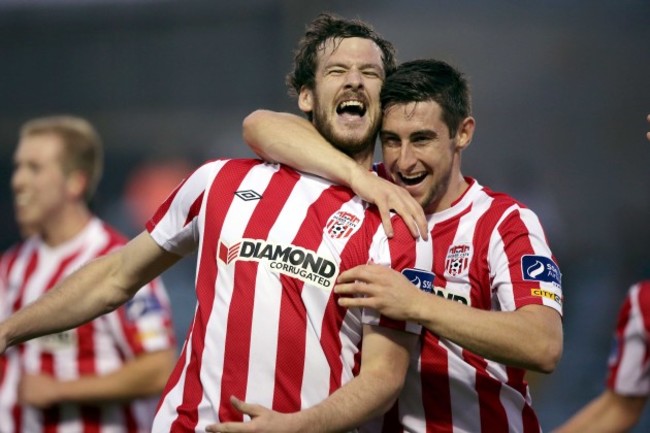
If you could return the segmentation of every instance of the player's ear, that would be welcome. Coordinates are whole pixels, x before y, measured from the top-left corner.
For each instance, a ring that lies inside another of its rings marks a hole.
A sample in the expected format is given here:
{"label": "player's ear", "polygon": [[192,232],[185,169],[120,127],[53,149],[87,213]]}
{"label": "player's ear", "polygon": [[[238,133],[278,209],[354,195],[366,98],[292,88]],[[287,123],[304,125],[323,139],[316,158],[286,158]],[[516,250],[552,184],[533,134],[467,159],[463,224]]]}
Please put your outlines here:
{"label": "player's ear", "polygon": [[313,90],[307,87],[308,86],[303,86],[300,91],[298,98],[298,104],[301,111],[308,113],[313,110]]}
{"label": "player's ear", "polygon": [[472,116],[467,116],[462,122],[457,133],[457,137],[456,150],[463,150],[468,147],[472,140],[475,127],[475,120]]}
{"label": "player's ear", "polygon": [[85,193],[88,186],[88,175],[80,170],[72,170],[67,176],[66,181],[66,185],[68,194],[76,199],[78,198],[83,199]]}

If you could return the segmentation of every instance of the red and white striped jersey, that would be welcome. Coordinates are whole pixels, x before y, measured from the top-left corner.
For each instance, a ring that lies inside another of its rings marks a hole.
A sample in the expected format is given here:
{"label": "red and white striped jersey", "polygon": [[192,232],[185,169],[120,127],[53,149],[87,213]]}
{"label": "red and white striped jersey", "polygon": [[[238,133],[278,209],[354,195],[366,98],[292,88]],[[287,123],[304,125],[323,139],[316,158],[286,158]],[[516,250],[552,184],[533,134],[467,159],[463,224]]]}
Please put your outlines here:
{"label": "red and white striped jersey", "polygon": [[[537,216],[509,196],[491,191],[468,177],[469,188],[451,207],[428,217],[430,231],[433,242],[433,263],[429,265],[435,276],[435,294],[479,309],[497,311],[513,311],[527,304],[541,304],[562,312],[561,276]],[[426,330],[422,334],[419,351],[414,354],[403,391],[394,408],[380,421],[370,426],[370,430],[387,432],[458,433],[499,432],[520,433],[541,432],[539,422],[532,408],[524,370],[486,359]],[[380,164],[378,171],[381,176],[385,174]]]}
{"label": "red and white striped jersey", "polygon": [[610,356],[606,384],[609,389],[618,394],[626,396],[650,396],[650,280],[635,283],[629,290],[620,310],[614,338],[613,350]]}
{"label": "red and white striped jersey", "polygon": [[313,406],[354,377],[358,368],[362,323],[398,326],[420,334],[420,325],[399,323],[338,306],[332,289],[339,272],[371,260],[398,269],[419,267],[418,256],[430,258],[431,244],[414,240],[401,220],[395,219],[395,237],[387,242],[377,211],[366,211],[365,204],[348,189],[285,167],[254,160],[217,160],[203,165],[174,191],[147,225],[150,234],[165,250],[184,255],[198,248],[196,283],[198,307],[181,356],[167,386],[154,422],[154,432],[198,432],[216,421],[239,421],[243,418],[229,403],[230,395],[283,412],[291,412]]}
{"label": "red and white striped jersey", "polygon": [[[0,429],[1,433],[22,432],[62,432],[69,433],[94,431],[100,433],[149,432],[156,406],[156,399],[139,399],[127,404],[83,405],[63,403],[44,410],[16,405],[18,380],[23,372],[49,374],[60,380],[73,380],[87,374],[107,374],[118,369],[126,362],[142,353],[175,347],[169,301],[161,280],[155,280],[140,290],[132,300],[112,313],[100,317],[76,329],[38,338],[8,349],[0,366]],[[51,248],[35,235],[4,253],[0,262],[0,317],[5,317],[34,301],[66,276],[88,261],[124,245],[124,239],[111,228],[94,217],[76,237],[61,245]]]}

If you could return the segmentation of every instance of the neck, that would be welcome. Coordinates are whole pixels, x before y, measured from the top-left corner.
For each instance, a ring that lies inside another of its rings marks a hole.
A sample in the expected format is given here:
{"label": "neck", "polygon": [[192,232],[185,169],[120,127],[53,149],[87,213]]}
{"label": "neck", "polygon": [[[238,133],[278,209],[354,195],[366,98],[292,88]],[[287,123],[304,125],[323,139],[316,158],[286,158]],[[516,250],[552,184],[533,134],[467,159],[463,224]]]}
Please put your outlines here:
{"label": "neck", "polygon": [[365,168],[370,169],[372,168],[374,152],[365,152],[362,154],[358,154],[354,156],[353,157],[353,158],[357,163]]}
{"label": "neck", "polygon": [[85,204],[78,204],[65,209],[58,215],[49,219],[40,234],[44,242],[51,247],[55,247],[69,241],[80,233],[88,223],[93,216]]}

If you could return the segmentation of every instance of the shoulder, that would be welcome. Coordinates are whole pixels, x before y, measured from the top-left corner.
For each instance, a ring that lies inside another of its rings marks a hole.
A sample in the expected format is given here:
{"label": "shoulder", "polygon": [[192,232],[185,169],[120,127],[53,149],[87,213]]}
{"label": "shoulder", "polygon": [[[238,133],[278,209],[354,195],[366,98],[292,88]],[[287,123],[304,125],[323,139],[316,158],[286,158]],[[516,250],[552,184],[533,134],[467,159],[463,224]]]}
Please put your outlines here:
{"label": "shoulder", "polygon": [[630,294],[627,296],[633,295],[636,291],[636,295],[638,299],[639,305],[642,310],[646,311],[646,314],[650,315],[650,280],[642,280],[633,285],[628,292]]}

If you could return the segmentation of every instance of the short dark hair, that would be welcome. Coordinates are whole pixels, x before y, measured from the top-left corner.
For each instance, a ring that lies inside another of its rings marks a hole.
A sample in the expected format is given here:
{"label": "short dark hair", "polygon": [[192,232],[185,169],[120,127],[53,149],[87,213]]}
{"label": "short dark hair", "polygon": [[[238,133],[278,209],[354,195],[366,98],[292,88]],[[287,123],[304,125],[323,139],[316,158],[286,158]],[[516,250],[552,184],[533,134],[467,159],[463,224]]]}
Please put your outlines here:
{"label": "short dark hair", "polygon": [[315,75],[317,67],[318,51],[323,48],[326,42],[332,39],[336,40],[356,37],[370,39],[381,49],[384,71],[386,77],[396,68],[395,50],[392,44],[384,39],[367,24],[357,19],[344,19],[328,13],[321,13],[309,24],[294,53],[294,60],[293,69],[286,77],[286,82],[289,88],[289,94],[296,97],[304,86],[313,90],[315,83]]}
{"label": "short dark hair", "polygon": [[433,59],[418,59],[402,63],[385,81],[381,93],[381,102],[383,111],[397,104],[407,104],[413,102],[433,101],[441,105],[443,119],[449,130],[451,138],[455,136],[464,119],[471,115],[471,101],[468,83],[464,75],[446,62]]}

